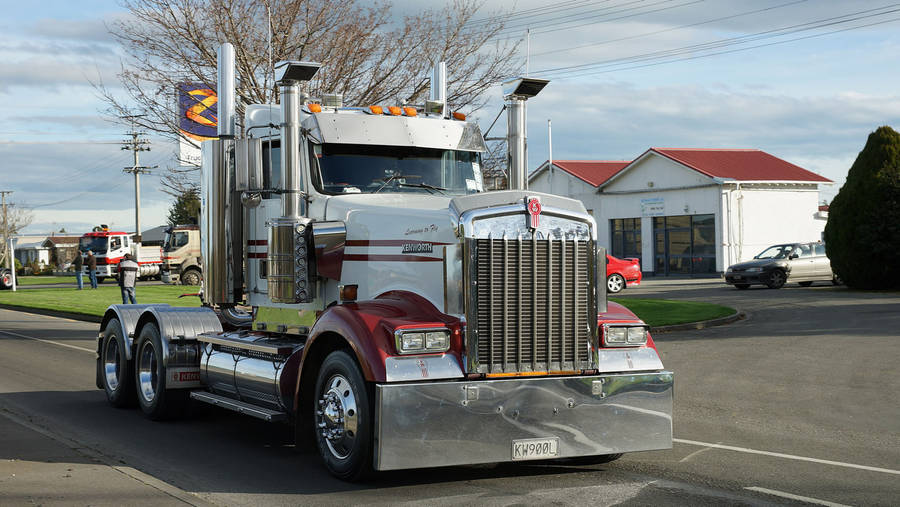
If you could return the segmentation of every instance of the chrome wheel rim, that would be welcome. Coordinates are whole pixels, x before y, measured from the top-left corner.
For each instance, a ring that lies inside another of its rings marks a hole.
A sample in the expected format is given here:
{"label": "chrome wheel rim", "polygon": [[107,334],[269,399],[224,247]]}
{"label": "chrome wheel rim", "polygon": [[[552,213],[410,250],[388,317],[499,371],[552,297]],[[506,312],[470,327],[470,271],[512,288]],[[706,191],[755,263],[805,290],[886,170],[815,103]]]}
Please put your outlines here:
{"label": "chrome wheel rim", "polygon": [[145,402],[149,404],[155,399],[158,387],[157,364],[157,358],[152,343],[148,341],[143,344],[139,355],[138,366],[138,391]]}
{"label": "chrome wheel rim", "polygon": [[333,456],[339,459],[345,459],[351,454],[357,437],[358,419],[358,411],[355,393],[348,379],[341,375],[334,375],[328,381],[323,391],[318,398],[318,408],[316,414],[318,432]]}
{"label": "chrome wheel rim", "polygon": [[608,290],[613,293],[616,293],[622,290],[624,284],[624,280],[621,276],[617,275],[613,275],[608,278],[607,285]]}
{"label": "chrome wheel rim", "polygon": [[110,336],[104,349],[104,368],[106,383],[110,390],[115,391],[119,385],[120,366],[119,359],[119,351],[118,342],[115,336]]}
{"label": "chrome wheel rim", "polygon": [[773,284],[779,285],[783,283],[786,279],[785,275],[780,271],[774,271],[771,276],[772,278]]}

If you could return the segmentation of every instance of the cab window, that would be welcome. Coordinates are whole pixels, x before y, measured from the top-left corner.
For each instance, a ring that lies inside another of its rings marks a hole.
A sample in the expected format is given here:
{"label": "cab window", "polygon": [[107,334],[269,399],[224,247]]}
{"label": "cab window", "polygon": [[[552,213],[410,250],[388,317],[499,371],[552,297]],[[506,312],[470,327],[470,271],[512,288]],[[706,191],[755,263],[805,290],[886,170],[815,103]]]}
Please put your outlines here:
{"label": "cab window", "polygon": [[119,237],[115,237],[111,239],[110,247],[113,251],[114,250],[121,248],[122,244],[121,245],[121,240]]}

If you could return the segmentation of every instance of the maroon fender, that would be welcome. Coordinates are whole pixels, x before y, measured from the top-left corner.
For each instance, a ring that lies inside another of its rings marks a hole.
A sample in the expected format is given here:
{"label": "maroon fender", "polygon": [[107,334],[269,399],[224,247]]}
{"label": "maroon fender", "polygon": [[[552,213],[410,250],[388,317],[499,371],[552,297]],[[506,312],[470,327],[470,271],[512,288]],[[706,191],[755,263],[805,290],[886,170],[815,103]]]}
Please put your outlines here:
{"label": "maroon fender", "polygon": [[380,295],[372,300],[332,306],[324,311],[314,325],[307,340],[300,368],[302,372],[310,351],[316,350],[316,341],[325,335],[334,333],[344,338],[353,350],[362,369],[363,375],[367,381],[382,382],[386,380],[385,358],[398,355],[395,349],[394,332],[399,327],[428,327],[429,325],[447,327],[451,333],[450,353],[461,362],[462,342],[461,323],[457,318],[441,313],[426,299],[416,294],[403,291],[392,291]]}

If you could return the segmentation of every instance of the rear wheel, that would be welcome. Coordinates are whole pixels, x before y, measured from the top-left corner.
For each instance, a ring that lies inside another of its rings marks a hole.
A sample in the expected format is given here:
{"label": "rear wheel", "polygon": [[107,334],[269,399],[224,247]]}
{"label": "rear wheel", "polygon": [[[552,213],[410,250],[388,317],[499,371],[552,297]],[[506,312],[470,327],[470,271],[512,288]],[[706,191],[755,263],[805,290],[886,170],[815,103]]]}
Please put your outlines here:
{"label": "rear wheel", "polygon": [[116,319],[111,319],[104,330],[101,349],[100,365],[101,369],[100,376],[102,385],[106,393],[108,401],[112,406],[120,408],[134,406],[135,400],[134,378],[133,376],[134,362],[126,360],[126,344],[122,335],[120,322]]}
{"label": "rear wheel", "polygon": [[607,279],[607,288],[608,292],[614,294],[620,292],[626,287],[626,282],[623,276],[614,272],[613,274],[609,275]]}
{"label": "rear wheel", "polygon": [[135,373],[135,382],[138,402],[145,415],[151,420],[160,420],[172,418],[182,415],[187,405],[189,393],[187,389],[171,390],[166,390],[166,368],[163,361],[163,352],[159,330],[155,324],[150,323],[143,327],[139,337],[134,367]]}
{"label": "rear wheel", "polygon": [[834,274],[832,280],[833,285],[839,285],[843,284],[843,282],[841,278],[838,275]]}
{"label": "rear wheel", "polygon": [[315,438],[319,452],[328,470],[335,476],[343,480],[352,481],[361,480],[371,473],[373,454],[373,415],[372,397],[356,362],[347,352],[339,350],[328,355],[322,365],[316,382],[315,409]]}
{"label": "rear wheel", "polygon": [[748,289],[750,286],[750,284],[746,284],[740,283],[742,284],[734,284],[735,288],[742,290]]}
{"label": "rear wheel", "polygon": [[10,271],[6,270],[2,270],[0,273],[0,289],[12,289],[12,276]]}
{"label": "rear wheel", "polygon": [[786,281],[786,276],[785,272],[779,269],[775,269],[770,273],[766,284],[769,288],[773,289],[777,289],[783,287]]}
{"label": "rear wheel", "polygon": [[181,283],[184,285],[191,285],[193,286],[200,285],[202,279],[199,271],[195,269],[187,269],[181,276]]}
{"label": "rear wheel", "polygon": [[807,287],[811,286],[813,282],[811,281],[802,281],[804,282],[799,282],[799,285],[803,287]]}

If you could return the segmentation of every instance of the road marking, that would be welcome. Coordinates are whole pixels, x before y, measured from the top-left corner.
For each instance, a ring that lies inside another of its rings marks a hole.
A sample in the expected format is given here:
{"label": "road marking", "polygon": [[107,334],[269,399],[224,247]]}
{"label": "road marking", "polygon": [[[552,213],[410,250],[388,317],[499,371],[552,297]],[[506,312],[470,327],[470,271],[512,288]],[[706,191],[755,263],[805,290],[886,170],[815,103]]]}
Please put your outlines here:
{"label": "road marking", "polygon": [[96,354],[96,350],[89,349],[55,341],[42,339],[29,336],[9,331],[4,330],[0,330],[0,333],[31,340],[55,345],[87,352],[92,354]]}
{"label": "road marking", "polygon": [[802,496],[770,489],[758,487],[746,487],[743,489],[763,493],[784,498],[830,507],[850,507],[848,505],[831,502],[810,497]]}
{"label": "road marking", "polygon": [[896,475],[900,475],[900,470],[896,470],[848,463],[794,455],[774,452],[757,450],[748,448],[709,443],[683,439],[673,438],[673,442],[734,451],[782,458],[843,467],[890,474]]}

